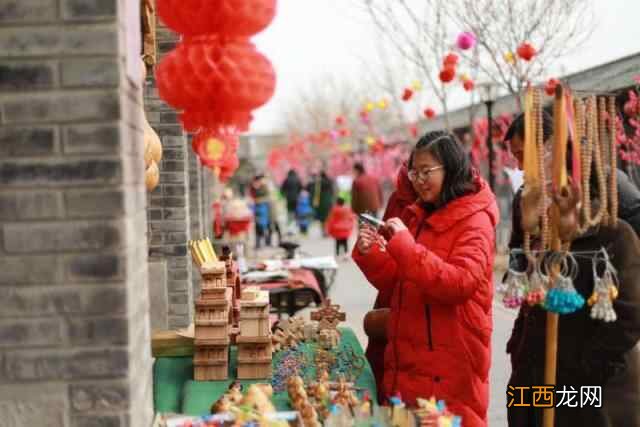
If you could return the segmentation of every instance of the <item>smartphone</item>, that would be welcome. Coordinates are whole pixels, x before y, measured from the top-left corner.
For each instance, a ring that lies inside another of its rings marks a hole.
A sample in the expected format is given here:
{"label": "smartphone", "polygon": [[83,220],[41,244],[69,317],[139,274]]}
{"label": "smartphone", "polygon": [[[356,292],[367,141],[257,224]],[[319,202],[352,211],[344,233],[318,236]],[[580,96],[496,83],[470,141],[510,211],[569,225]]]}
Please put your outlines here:
{"label": "smartphone", "polygon": [[358,215],[360,220],[376,228],[379,228],[385,226],[385,222],[369,214],[364,213]]}

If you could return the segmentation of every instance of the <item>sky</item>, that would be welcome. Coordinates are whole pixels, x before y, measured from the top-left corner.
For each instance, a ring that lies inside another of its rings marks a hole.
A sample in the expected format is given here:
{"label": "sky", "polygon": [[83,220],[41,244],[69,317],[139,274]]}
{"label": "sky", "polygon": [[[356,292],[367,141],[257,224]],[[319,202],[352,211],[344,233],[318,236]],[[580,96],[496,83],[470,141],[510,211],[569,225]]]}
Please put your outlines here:
{"label": "sky", "polygon": [[[254,39],[259,50],[270,59],[276,71],[277,81],[275,94],[267,104],[255,112],[250,131],[257,134],[277,133],[282,130],[288,105],[295,100],[297,95],[328,73],[347,79],[358,79],[364,59],[377,57],[373,34],[367,21],[355,11],[355,3],[361,0],[278,0],[278,12],[272,24]],[[597,26],[591,38],[579,51],[559,61],[556,69],[571,73],[611,61],[621,57],[640,52],[640,26],[637,22],[640,11],[640,0],[593,0],[597,19]],[[465,101],[454,100],[454,105],[462,106]]]}

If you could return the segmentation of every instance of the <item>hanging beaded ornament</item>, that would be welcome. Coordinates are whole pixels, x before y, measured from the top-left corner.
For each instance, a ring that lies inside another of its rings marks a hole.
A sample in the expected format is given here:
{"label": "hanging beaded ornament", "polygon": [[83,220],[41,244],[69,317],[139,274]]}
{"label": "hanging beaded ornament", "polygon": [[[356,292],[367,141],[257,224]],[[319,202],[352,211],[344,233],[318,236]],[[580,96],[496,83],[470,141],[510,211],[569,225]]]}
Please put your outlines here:
{"label": "hanging beaded ornament", "polygon": [[[607,322],[612,322],[616,320],[617,316],[613,306],[613,302],[617,297],[618,293],[618,289],[616,285],[618,283],[617,272],[610,262],[607,252],[603,248],[594,258],[593,263],[594,289],[587,303],[591,306],[590,316],[594,319],[598,319]],[[597,274],[597,266],[604,263],[604,271],[601,277]]]}
{"label": "hanging beaded ornament", "polygon": [[541,262],[536,262],[534,270],[528,280],[529,284],[528,291],[526,297],[526,301],[528,305],[533,306],[544,303],[547,290],[549,277],[543,274],[540,267]]}
{"label": "hanging beaded ornament", "polygon": [[499,284],[498,291],[502,296],[502,300],[505,307],[510,308],[517,308],[521,306],[525,299],[525,295],[529,286],[526,272],[519,272],[513,269],[509,269],[506,278],[503,283]]}
{"label": "hanging beaded ornament", "polygon": [[578,272],[578,265],[573,255],[569,254],[556,254],[549,257],[547,271],[558,271],[552,275],[555,285],[547,292],[544,305],[548,311],[560,314],[569,314],[578,310],[584,305],[585,301],[583,297],[578,293],[573,284]]}

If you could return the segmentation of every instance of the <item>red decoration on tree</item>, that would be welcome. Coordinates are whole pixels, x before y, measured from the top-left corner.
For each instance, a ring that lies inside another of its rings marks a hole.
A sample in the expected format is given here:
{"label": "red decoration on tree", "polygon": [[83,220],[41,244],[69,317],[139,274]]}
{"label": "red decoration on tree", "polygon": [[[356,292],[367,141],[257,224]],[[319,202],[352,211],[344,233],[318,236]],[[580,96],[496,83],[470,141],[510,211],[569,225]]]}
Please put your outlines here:
{"label": "red decoration on tree", "polygon": [[157,14],[169,28],[188,37],[205,34],[215,33],[229,37],[249,37],[265,29],[274,18],[276,11],[276,0],[219,0],[215,1],[207,0],[157,0]]}
{"label": "red decoration on tree", "polygon": [[444,83],[448,83],[452,81],[455,77],[455,75],[456,71],[454,67],[445,67],[444,69],[440,71],[439,75],[439,79]]}
{"label": "red decoration on tree", "polygon": [[520,45],[517,49],[517,53],[520,58],[526,61],[530,61],[536,54],[536,49],[529,43],[525,42]]}
{"label": "red decoration on tree", "polygon": [[459,57],[454,53],[450,53],[445,56],[443,63],[444,68],[451,67],[455,69],[458,63]]}
{"label": "red decoration on tree", "polygon": [[474,80],[465,80],[463,83],[464,90],[468,92],[472,91],[474,89],[475,85],[473,81]]}
{"label": "red decoration on tree", "polygon": [[203,36],[196,39],[188,39],[178,45],[175,50],[166,55],[156,69],[156,79],[160,96],[176,109],[183,110],[181,117],[185,130],[196,131],[201,128],[214,128],[235,127],[239,130],[247,130],[251,117],[251,111],[261,106],[271,98],[275,89],[275,74],[270,61],[256,50],[253,44],[245,40],[229,41],[223,43],[215,36]]}
{"label": "red decoration on tree", "polygon": [[550,78],[547,82],[545,86],[545,91],[548,96],[554,96],[555,94],[556,88],[560,82],[560,81],[554,78]]}
{"label": "red decoration on tree", "polygon": [[409,132],[412,137],[415,138],[418,136],[418,128],[416,124],[411,124],[409,127]]}
{"label": "red decoration on tree", "polygon": [[351,132],[350,129],[344,128],[339,131],[340,137],[347,137],[351,136]]}
{"label": "red decoration on tree", "polygon": [[430,119],[434,118],[436,114],[433,108],[429,107],[425,109],[423,113],[429,119]]}
{"label": "red decoration on tree", "polygon": [[414,91],[409,88],[405,88],[402,96],[402,100],[405,101],[405,102],[410,100],[413,95]]}
{"label": "red decoration on tree", "polygon": [[335,121],[338,126],[340,126],[344,125],[345,121],[345,118],[342,116],[338,116]]}

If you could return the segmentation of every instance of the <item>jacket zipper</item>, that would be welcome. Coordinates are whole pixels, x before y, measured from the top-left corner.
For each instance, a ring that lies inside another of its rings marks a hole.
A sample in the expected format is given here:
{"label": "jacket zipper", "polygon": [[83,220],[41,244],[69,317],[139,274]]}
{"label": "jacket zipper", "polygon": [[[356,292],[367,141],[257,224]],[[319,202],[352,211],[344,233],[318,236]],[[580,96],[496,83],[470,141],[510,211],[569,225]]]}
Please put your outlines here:
{"label": "jacket zipper", "polygon": [[428,346],[430,351],[432,351],[435,349],[433,348],[432,333],[431,314],[430,305],[427,304],[425,307],[426,318],[427,322],[427,330]]}
{"label": "jacket zipper", "polygon": [[[394,341],[394,345],[395,367],[393,385],[392,392],[395,393],[397,392],[398,373],[399,358],[399,354],[397,350],[397,341],[399,321],[399,316],[397,316],[395,327]],[[421,231],[424,223],[424,219],[420,223],[414,236],[416,242]],[[399,299],[399,307],[402,307],[402,303],[403,287],[401,282],[400,286]]]}

